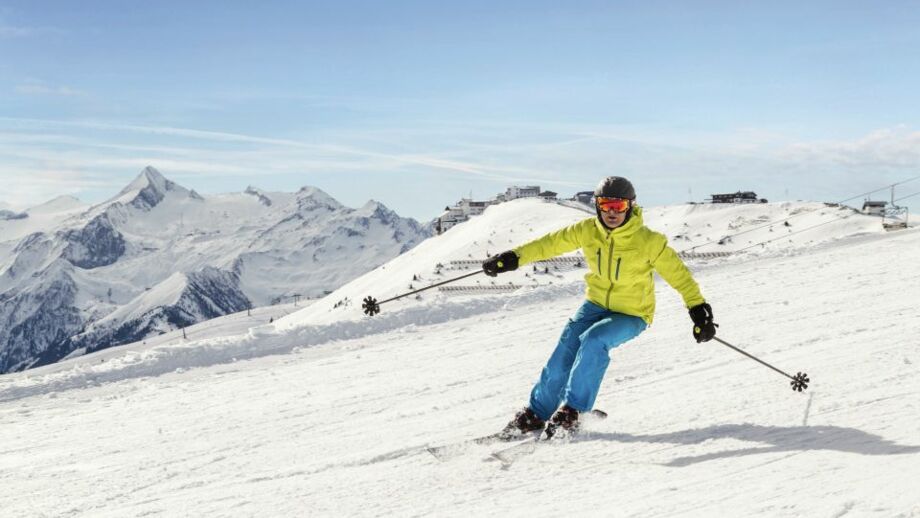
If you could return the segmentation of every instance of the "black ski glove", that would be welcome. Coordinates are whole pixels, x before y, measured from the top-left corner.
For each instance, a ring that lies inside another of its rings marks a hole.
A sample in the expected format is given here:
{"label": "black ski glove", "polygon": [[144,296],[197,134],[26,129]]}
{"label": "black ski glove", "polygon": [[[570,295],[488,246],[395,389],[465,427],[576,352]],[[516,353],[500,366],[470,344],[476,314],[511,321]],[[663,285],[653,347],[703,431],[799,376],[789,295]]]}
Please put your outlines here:
{"label": "black ski glove", "polygon": [[711,306],[707,303],[703,303],[689,309],[689,313],[694,324],[693,335],[697,343],[709,341],[716,335],[716,328],[718,325],[713,322],[713,314]]}
{"label": "black ski glove", "polygon": [[494,277],[501,273],[518,269],[519,259],[514,251],[506,251],[498,255],[491,257],[482,263],[482,267],[487,276]]}

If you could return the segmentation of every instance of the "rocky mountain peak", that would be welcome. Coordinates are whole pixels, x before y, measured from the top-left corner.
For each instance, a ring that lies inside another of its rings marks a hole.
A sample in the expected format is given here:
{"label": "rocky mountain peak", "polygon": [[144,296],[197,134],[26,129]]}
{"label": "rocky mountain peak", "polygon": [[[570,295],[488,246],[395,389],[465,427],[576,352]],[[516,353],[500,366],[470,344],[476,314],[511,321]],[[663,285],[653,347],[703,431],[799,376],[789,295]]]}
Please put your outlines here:
{"label": "rocky mountain peak", "polygon": [[143,210],[148,210],[159,204],[168,194],[174,193],[180,196],[202,200],[200,196],[168,179],[152,166],[146,166],[140,174],[119,193],[112,201],[118,201]]}
{"label": "rocky mountain peak", "polygon": [[147,166],[141,171],[139,175],[122,190],[120,194],[126,194],[135,191],[139,191],[147,188],[151,188],[159,192],[164,193],[176,184],[169,180],[153,167]]}
{"label": "rocky mountain peak", "polygon": [[381,202],[371,199],[362,206],[361,208],[357,209],[357,213],[362,216],[369,218],[377,219],[387,224],[397,221],[400,219],[398,215]]}
{"label": "rocky mountain peak", "polygon": [[311,211],[320,208],[331,210],[338,210],[345,207],[335,199],[325,192],[318,188],[310,186],[304,186],[297,192],[296,197],[300,211]]}

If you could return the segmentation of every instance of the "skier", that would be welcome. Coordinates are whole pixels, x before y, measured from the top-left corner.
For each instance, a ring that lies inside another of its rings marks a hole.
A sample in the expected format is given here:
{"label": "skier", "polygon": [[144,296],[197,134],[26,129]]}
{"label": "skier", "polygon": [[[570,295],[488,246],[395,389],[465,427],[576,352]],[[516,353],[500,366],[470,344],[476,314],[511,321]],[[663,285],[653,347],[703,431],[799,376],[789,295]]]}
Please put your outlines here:
{"label": "skier", "polygon": [[636,204],[634,186],[625,178],[613,176],[602,179],[594,192],[596,215],[488,259],[483,264],[484,273],[493,277],[527,264],[557,256],[581,248],[589,267],[586,276],[586,300],[567,323],[553,352],[531,392],[529,406],[519,412],[502,432],[506,439],[542,429],[547,440],[561,429],[573,434],[577,429],[579,415],[592,409],[609,361],[609,351],[638,336],[652,323],[655,307],[653,269],[682,296],[694,325],[693,334],[698,343],[711,340],[716,332],[711,306],[704,299],[690,272],[663,235],[644,226],[641,207]]}

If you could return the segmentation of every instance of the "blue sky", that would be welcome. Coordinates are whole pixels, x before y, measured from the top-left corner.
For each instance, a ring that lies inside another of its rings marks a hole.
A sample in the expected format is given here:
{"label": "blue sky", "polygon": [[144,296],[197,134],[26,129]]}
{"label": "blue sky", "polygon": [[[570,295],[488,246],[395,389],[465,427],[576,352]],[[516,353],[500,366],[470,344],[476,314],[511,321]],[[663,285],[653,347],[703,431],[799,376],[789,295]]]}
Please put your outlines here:
{"label": "blue sky", "polygon": [[[488,197],[513,184],[537,184],[565,195],[592,188],[603,175],[631,177],[645,205],[701,200],[711,193],[753,189],[766,198],[836,201],[920,174],[920,5],[916,2],[675,2],[647,1],[625,2],[379,2],[253,2],[0,1],[0,201],[23,207],[66,193],[91,202],[109,198],[148,165],[201,194],[244,190],[247,185],[286,191],[313,184],[353,207],[373,197],[405,215],[427,220],[461,196]],[[920,191],[920,179],[898,187],[897,198]],[[902,201],[920,213],[920,195]]]}

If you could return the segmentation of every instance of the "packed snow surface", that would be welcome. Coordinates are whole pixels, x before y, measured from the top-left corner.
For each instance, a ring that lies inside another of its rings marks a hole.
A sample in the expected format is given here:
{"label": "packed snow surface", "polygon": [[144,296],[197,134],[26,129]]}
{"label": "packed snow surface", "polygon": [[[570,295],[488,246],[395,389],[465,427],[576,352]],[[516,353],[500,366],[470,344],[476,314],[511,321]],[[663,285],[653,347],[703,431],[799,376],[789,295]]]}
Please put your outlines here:
{"label": "packed snow surface", "polygon": [[[478,259],[591,215],[558,205],[527,201],[491,207],[485,214],[424,243],[305,308],[270,307],[199,324],[185,340],[177,334],[66,360],[54,365],[0,377],[0,499],[8,516],[535,516],[920,516],[920,420],[920,317],[920,230],[881,231],[879,220],[821,204],[796,203],[741,207],[681,206],[646,209],[646,223],[667,235],[678,251],[735,253],[687,259],[720,325],[719,336],[787,372],[806,371],[813,382],[805,393],[792,392],[785,377],[715,342],[696,344],[690,336],[690,321],[677,294],[659,280],[656,324],[637,339],[615,350],[596,405],[610,413],[608,420],[588,422],[575,440],[544,444],[504,465],[488,456],[497,446],[457,446],[442,460],[426,452],[426,445],[450,445],[498,430],[525,401],[567,318],[583,300],[580,267],[547,264],[491,279],[477,275],[459,282],[469,289],[455,293],[433,290],[383,305],[375,318],[361,315],[360,299],[371,294],[381,300],[416,287],[473,271],[449,262]],[[519,286],[504,293],[493,282]]]}

